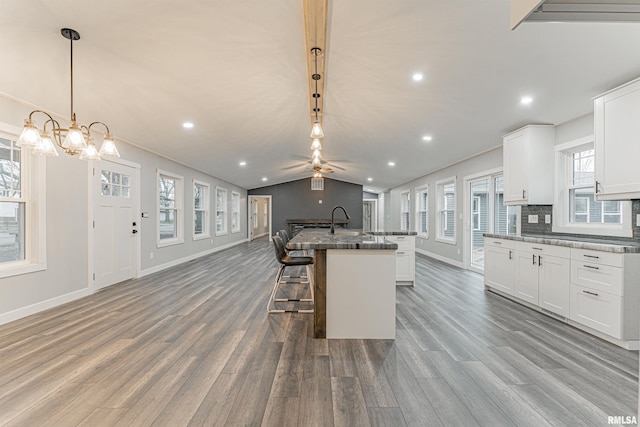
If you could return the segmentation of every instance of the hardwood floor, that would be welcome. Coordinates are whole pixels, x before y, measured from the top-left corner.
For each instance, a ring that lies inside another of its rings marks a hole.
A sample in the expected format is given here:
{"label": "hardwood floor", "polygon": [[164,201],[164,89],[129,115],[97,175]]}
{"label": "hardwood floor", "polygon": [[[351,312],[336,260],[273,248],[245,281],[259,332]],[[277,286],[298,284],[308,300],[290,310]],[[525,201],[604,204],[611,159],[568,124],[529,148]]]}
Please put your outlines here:
{"label": "hardwood floor", "polygon": [[344,426],[477,426],[607,425],[607,416],[636,416],[638,396],[638,353],[626,351],[484,290],[481,276],[417,255],[416,287],[397,289],[397,340],[313,340],[313,316],[308,314],[266,314],[266,305],[277,267],[272,246],[264,239],[235,247],[147,277],[118,284],[89,297],[0,327],[0,426],[176,426],[255,425]]}

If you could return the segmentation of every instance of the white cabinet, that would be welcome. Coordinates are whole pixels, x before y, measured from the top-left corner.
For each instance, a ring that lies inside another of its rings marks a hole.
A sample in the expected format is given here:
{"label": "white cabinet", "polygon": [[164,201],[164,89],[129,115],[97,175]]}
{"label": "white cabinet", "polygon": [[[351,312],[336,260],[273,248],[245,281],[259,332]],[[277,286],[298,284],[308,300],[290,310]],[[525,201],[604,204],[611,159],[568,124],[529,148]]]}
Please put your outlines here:
{"label": "white cabinet", "polygon": [[566,247],[516,242],[516,278],[514,296],[549,311],[564,317],[569,317],[570,284],[570,248]]}
{"label": "white cabinet", "polygon": [[637,162],[640,157],[640,122],[638,112],[640,108],[640,79],[635,80],[606,93],[594,99],[595,162],[596,196],[597,200],[624,200],[640,198],[640,169]]}
{"label": "white cabinet", "polygon": [[415,278],[415,236],[409,235],[386,235],[384,240],[388,240],[398,244],[398,249],[396,253],[396,281],[398,285],[413,285]]}
{"label": "white cabinet", "polygon": [[503,141],[504,189],[504,203],[511,205],[538,204],[553,204],[553,194],[555,127],[551,125],[530,125],[513,132],[504,136]]}
{"label": "white cabinet", "polygon": [[636,340],[640,339],[639,328],[640,317],[638,307],[639,303],[640,285],[638,259],[638,254],[627,254],[604,252],[581,249],[572,249],[571,272],[571,308],[570,319],[597,331],[602,332],[619,340]]}
{"label": "white cabinet", "polygon": [[484,280],[485,286],[498,290],[509,295],[513,295],[514,289],[515,266],[514,247],[514,242],[509,240],[485,238],[484,259]]}

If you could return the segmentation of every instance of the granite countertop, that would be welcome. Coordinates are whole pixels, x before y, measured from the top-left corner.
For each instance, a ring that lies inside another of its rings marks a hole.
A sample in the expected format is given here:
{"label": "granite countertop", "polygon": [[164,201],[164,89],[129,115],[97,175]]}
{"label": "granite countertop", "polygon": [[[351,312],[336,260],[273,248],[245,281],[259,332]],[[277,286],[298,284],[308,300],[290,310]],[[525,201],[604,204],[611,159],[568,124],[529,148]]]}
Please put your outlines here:
{"label": "granite countertop", "polygon": [[377,232],[368,232],[366,233],[375,236],[413,236],[417,235],[417,232],[413,231],[381,231]]}
{"label": "granite countertop", "polygon": [[[386,240],[381,236],[374,236],[367,233],[356,236],[330,234],[326,229],[322,230],[305,229],[299,233],[288,242],[287,248],[291,250],[316,249],[342,249],[369,250],[373,249],[388,250],[397,250],[399,245]],[[360,231],[356,230],[348,229],[347,231]]]}
{"label": "granite countertop", "polygon": [[607,239],[607,240],[592,238],[561,236],[551,236],[547,235],[541,236],[511,236],[487,233],[483,233],[484,236],[490,238],[496,238],[533,243],[544,244],[569,247],[579,249],[597,250],[598,251],[618,253],[640,253],[640,243],[625,241],[618,241],[614,239]]}

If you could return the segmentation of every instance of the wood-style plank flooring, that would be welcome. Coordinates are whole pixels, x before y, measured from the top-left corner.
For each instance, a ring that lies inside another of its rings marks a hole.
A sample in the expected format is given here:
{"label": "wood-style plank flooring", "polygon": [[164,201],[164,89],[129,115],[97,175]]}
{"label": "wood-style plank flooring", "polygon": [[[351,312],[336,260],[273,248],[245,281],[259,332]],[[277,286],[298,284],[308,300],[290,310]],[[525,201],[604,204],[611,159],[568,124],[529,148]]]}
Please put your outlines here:
{"label": "wood-style plank flooring", "polygon": [[416,261],[417,286],[397,290],[397,340],[313,340],[313,317],[308,314],[266,314],[266,305],[277,266],[272,246],[265,239],[241,245],[156,274],[116,285],[91,296],[0,327],[0,425],[15,426],[241,426],[370,426],[482,426],[607,425],[608,416],[636,416],[638,397],[638,353],[626,351],[484,290],[481,276],[419,255]]}

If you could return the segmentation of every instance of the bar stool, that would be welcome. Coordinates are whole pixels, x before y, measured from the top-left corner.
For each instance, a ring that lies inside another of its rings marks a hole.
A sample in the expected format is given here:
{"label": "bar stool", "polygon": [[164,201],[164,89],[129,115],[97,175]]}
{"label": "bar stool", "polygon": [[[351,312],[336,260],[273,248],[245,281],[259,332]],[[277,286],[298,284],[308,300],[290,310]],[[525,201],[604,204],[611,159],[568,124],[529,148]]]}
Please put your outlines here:
{"label": "bar stool", "polygon": [[[309,302],[314,303],[314,292],[312,278],[313,276],[311,268],[313,264],[313,257],[307,257],[291,256],[286,254],[285,248],[281,238],[276,235],[272,237],[274,245],[277,260],[280,264],[273,289],[267,307],[268,313],[283,313],[287,312],[306,313],[314,313],[313,308],[309,309],[287,310],[271,308],[275,302]],[[311,298],[277,298],[277,293],[279,288],[282,283],[291,283],[308,284],[311,294]],[[294,281],[286,281],[283,275],[285,267],[306,266],[307,277]]]}

